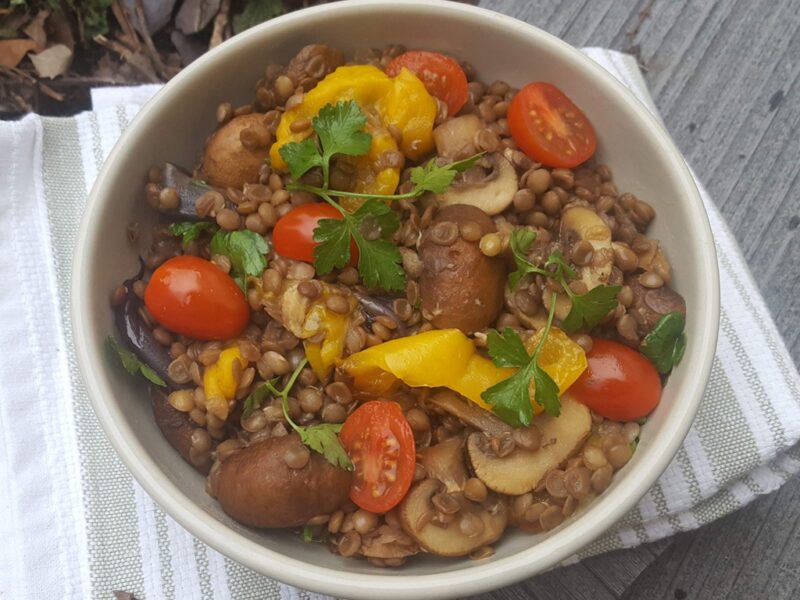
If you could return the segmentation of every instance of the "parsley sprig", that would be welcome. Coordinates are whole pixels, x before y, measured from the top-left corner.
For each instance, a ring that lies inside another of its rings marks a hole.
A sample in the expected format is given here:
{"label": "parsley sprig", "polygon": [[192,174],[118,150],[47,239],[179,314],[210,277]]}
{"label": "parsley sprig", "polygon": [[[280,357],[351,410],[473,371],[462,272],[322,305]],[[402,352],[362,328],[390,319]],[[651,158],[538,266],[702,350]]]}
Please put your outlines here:
{"label": "parsley sprig", "polygon": [[668,375],[674,366],[678,364],[682,358],[686,347],[686,336],[684,332],[685,318],[681,312],[672,312],[663,316],[648,335],[644,339],[639,349],[641,353],[648,358],[662,375]]}
{"label": "parsley sprig", "polygon": [[601,323],[608,313],[617,306],[616,296],[622,288],[617,285],[600,285],[581,295],[575,293],[569,285],[569,280],[576,277],[576,272],[557,251],[549,255],[544,268],[537,267],[527,259],[527,253],[536,237],[536,233],[530,230],[519,228],[512,231],[509,242],[517,269],[509,275],[509,284],[512,289],[516,287],[524,276],[532,273],[555,279],[559,282],[571,301],[571,310],[561,324],[564,330],[571,333],[585,327],[590,329]]}
{"label": "parsley sprig", "polygon": [[[350,239],[354,241],[359,251],[358,269],[366,286],[391,291],[399,291],[405,288],[405,275],[399,250],[389,239],[400,226],[399,217],[385,201],[417,197],[427,192],[443,193],[452,182],[457,174],[472,167],[482,155],[441,166],[432,160],[411,170],[410,177],[413,187],[409,192],[401,194],[381,195],[329,189],[331,159],[337,155],[362,156],[368,153],[373,136],[363,130],[367,122],[366,116],[355,101],[350,100],[324,106],[312,120],[311,126],[317,136],[286,144],[279,151],[295,181],[286,187],[291,191],[302,191],[314,194],[336,208],[342,215],[343,219],[321,219],[314,231],[314,240],[318,243],[314,250],[315,264],[318,274],[324,275],[336,268],[343,268],[350,259]],[[321,168],[323,177],[322,188],[302,183],[298,180],[312,168]],[[367,201],[354,212],[346,211],[334,197],[362,198]]]}
{"label": "parsley sprig", "polygon": [[308,426],[301,426],[294,422],[288,412],[288,395],[307,362],[304,358],[297,366],[283,389],[279,390],[275,387],[278,381],[278,377],[267,381],[251,393],[245,401],[243,413],[245,417],[261,406],[266,398],[270,395],[280,399],[284,416],[287,422],[300,437],[302,442],[311,449],[322,455],[333,465],[346,470],[353,470],[353,465],[339,440],[337,435],[341,429],[342,424],[320,424]]}
{"label": "parsley sprig", "polygon": [[531,425],[533,413],[530,397],[530,383],[534,382],[534,399],[549,414],[557,417],[560,413],[559,388],[547,372],[539,364],[538,358],[549,334],[553,322],[555,305],[555,292],[553,294],[549,315],[544,331],[532,355],[528,355],[520,337],[512,328],[505,328],[502,333],[491,329],[487,338],[487,346],[489,354],[495,364],[500,367],[519,368],[516,374],[484,391],[481,396],[492,408],[493,412],[510,425],[517,427]]}
{"label": "parsley sprig", "polygon": [[166,383],[156,372],[153,368],[143,362],[132,352],[122,347],[118,341],[112,336],[108,336],[106,342],[109,353],[117,357],[125,370],[132,375],[138,373],[140,374],[152,383],[161,387],[166,387]]}

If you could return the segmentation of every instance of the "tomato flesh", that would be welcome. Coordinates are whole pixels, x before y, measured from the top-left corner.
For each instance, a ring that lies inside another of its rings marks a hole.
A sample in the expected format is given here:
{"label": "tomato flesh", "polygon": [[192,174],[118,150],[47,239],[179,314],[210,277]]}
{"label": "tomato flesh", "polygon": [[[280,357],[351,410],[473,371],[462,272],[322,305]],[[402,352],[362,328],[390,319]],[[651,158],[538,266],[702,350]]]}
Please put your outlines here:
{"label": "tomato flesh", "polygon": [[466,104],[468,91],[466,75],[458,62],[448,56],[439,53],[426,51],[410,51],[400,55],[391,61],[385,70],[387,74],[394,77],[405,67],[417,75],[423,83],[430,94],[444,102],[448,108],[448,115],[453,116]]}
{"label": "tomato flesh", "polygon": [[587,354],[588,368],[569,389],[568,393],[597,413],[607,418],[619,421],[635,421],[647,415],[658,405],[661,394],[661,379],[653,364],[640,353],[622,344],[608,340],[593,338],[592,350]]}
{"label": "tomato flesh", "polygon": [[[272,240],[276,252],[285,257],[310,263],[314,262],[313,250],[318,245],[313,238],[313,232],[321,219],[343,219],[342,214],[334,207],[325,203],[312,203],[298,206],[294,208],[278,220],[274,228]],[[358,261],[358,250],[355,242],[351,239],[349,266],[355,266]]]}
{"label": "tomato flesh", "polygon": [[363,509],[378,513],[386,512],[398,504],[406,494],[413,480],[416,458],[416,453],[413,432],[399,405],[394,402],[378,400],[365,403],[353,412],[345,422],[340,432],[340,439],[355,467],[355,475],[350,497],[355,504]]}
{"label": "tomato flesh", "polygon": [[594,154],[596,147],[596,137],[592,126],[586,115],[559,89],[550,83],[536,82],[525,86],[514,96],[507,110],[507,120],[512,137],[519,148],[535,161],[551,167],[571,168],[585,162]]}
{"label": "tomato flesh", "polygon": [[233,279],[211,262],[194,256],[177,256],[166,261],[155,270],[146,288],[144,298],[147,309],[158,322],[171,331],[200,340],[224,340],[236,337],[243,331],[248,322],[250,312],[248,303],[242,291]]}

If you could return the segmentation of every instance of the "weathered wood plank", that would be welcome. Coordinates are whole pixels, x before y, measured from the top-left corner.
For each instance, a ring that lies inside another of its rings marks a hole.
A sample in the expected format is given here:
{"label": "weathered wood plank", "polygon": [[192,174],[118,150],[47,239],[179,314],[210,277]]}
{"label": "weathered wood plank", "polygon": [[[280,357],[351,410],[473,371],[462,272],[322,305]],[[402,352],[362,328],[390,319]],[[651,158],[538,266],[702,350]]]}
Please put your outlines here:
{"label": "weathered wood plank", "polygon": [[[603,46],[634,53],[645,68],[645,77],[670,132],[721,209],[737,239],[796,364],[800,362],[800,226],[800,83],[800,5],[797,1],[697,0],[548,1],[482,0],[481,5],[532,23],[577,46]],[[640,571],[635,584],[626,591],[625,598],[755,598],[791,598],[800,596],[800,479],[796,478],[780,491],[721,521],[656,545],[592,558],[579,565],[557,570],[487,596],[500,599],[552,597],[567,598],[604,597],[607,592],[618,598]]]}

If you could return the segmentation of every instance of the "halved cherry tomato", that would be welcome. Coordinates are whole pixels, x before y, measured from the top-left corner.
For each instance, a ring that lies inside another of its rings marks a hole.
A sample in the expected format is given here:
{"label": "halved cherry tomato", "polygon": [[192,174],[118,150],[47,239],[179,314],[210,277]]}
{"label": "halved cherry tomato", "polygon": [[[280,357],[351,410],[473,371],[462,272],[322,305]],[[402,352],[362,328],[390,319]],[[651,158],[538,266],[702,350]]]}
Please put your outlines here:
{"label": "halved cherry tomato", "polygon": [[525,86],[514,96],[507,110],[508,125],[512,136],[518,147],[534,160],[547,166],[570,168],[581,164],[592,156],[596,148],[596,137],[592,126],[585,114],[559,89],[550,83],[536,82]]}
{"label": "halved cherry tomato", "polygon": [[248,303],[242,291],[232,278],[211,262],[194,256],[172,257],[156,269],[146,288],[144,300],[148,310],[159,323],[171,331],[201,340],[225,340],[238,336],[248,323],[250,312]]}
{"label": "halved cherry tomato", "polygon": [[386,68],[386,73],[393,77],[400,73],[401,69],[405,67],[417,75],[429,93],[447,104],[449,117],[455,115],[463,106],[466,102],[468,93],[466,76],[460,65],[453,59],[440,53],[425,51],[409,51],[393,59]]}
{"label": "halved cherry tomato", "polygon": [[[301,205],[291,210],[277,221],[273,231],[273,242],[276,252],[285,257],[312,263],[314,262],[313,249],[318,245],[313,239],[313,232],[321,219],[343,219],[342,214],[334,207],[325,203],[312,203]],[[351,239],[349,266],[355,266],[358,261],[358,250],[355,242]]]}
{"label": "halved cherry tomato", "polygon": [[365,510],[380,513],[390,510],[402,500],[412,483],[415,468],[416,454],[413,432],[399,405],[390,401],[378,400],[365,403],[353,412],[346,420],[339,434],[341,442],[355,465],[355,475],[350,497],[354,503]]}
{"label": "halved cherry tomato", "polygon": [[620,421],[633,421],[648,415],[659,403],[661,392],[661,382],[658,372],[650,361],[640,353],[619,343],[594,337],[591,351],[587,354],[588,368],[569,389],[567,393],[599,414],[607,418]]}

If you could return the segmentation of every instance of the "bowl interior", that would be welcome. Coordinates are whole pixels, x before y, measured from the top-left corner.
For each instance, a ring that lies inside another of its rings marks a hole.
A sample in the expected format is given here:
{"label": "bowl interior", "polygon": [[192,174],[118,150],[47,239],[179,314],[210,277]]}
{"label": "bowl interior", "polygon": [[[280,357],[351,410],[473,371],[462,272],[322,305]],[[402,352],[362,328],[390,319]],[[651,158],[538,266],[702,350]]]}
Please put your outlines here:
{"label": "bowl interior", "polygon": [[[151,495],[176,519],[209,544],[265,574],[309,588],[354,597],[384,593],[406,595],[417,586],[434,596],[457,595],[503,585],[551,566],[600,534],[642,495],[672,457],[690,424],[707,377],[716,337],[717,310],[716,263],[705,213],[684,164],[658,124],[608,75],[557,39],[513,19],[458,5],[429,2],[343,2],[287,16],[251,30],[204,57],[180,74],[142,111],[113,152],[94,187],[80,241],[73,298],[79,360],[98,415],[125,462]],[[109,368],[102,352],[103,339],[114,331],[107,293],[137,269],[137,249],[125,244],[125,229],[130,220],[153,222],[153,215],[142,209],[142,186],[148,167],[167,160],[191,169],[214,123],[215,108],[220,102],[247,103],[253,100],[255,82],[270,62],[284,63],[307,43],[328,43],[351,55],[355,49],[395,43],[446,52],[471,63],[482,81],[504,80],[516,86],[537,80],[550,81],[563,89],[587,114],[599,135],[597,158],[611,167],[618,189],[629,191],[652,203],[658,214],[649,234],[661,240],[674,269],[674,287],[687,299],[689,348],[682,364],[671,377],[661,403],[644,428],[638,451],[605,494],[555,531],[535,537],[508,531],[489,560],[418,558],[391,575],[362,561],[340,559],[320,545],[303,543],[299,536],[281,531],[259,532],[234,523],[204,491],[204,480],[173,451],[154,424],[144,387]]]}

